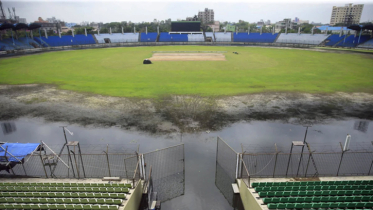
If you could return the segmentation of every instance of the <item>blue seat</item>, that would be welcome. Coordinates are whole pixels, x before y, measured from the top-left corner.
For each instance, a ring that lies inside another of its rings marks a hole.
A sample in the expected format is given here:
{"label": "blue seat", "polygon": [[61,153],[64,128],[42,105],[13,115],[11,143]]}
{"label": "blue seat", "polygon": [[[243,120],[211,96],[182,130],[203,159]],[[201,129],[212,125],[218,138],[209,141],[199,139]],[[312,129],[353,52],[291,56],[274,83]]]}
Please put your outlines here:
{"label": "blue seat", "polygon": [[261,33],[263,34],[257,33],[249,33],[251,34],[245,33],[233,33],[233,41],[236,42],[244,42],[263,43],[273,43],[275,40],[278,34],[278,33],[273,34],[271,33]]}
{"label": "blue seat", "polygon": [[166,32],[164,32],[160,33],[159,43],[160,42],[188,42],[188,35],[186,34],[170,34]]}
{"label": "blue seat", "polygon": [[141,33],[141,37],[140,41],[143,42],[156,42],[156,41],[158,34],[159,33]]}

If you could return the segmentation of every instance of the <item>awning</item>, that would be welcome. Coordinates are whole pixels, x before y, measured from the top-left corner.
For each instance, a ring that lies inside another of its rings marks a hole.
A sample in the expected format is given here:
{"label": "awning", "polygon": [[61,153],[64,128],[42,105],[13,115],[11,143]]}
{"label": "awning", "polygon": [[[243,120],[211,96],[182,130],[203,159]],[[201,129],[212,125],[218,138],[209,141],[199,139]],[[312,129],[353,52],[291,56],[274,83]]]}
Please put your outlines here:
{"label": "awning", "polygon": [[[0,161],[3,162],[19,162],[19,161],[24,159],[25,157],[33,152],[38,148],[40,144],[38,143],[6,143],[0,146]],[[5,155],[5,151],[7,148],[7,152]],[[5,157],[7,157],[8,161],[7,161]]]}
{"label": "awning", "polygon": [[9,23],[1,23],[0,26],[0,30],[3,30],[10,29],[14,28],[14,25]]}

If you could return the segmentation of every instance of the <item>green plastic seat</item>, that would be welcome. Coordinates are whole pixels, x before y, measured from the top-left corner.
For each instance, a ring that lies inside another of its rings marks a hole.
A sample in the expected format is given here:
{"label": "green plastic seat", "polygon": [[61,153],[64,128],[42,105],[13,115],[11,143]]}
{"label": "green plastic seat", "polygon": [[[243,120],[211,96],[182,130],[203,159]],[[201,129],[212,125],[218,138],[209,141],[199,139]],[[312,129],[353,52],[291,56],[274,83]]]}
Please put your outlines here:
{"label": "green plastic seat", "polygon": [[367,208],[373,208],[373,202],[366,202],[364,207]]}
{"label": "green plastic seat", "polygon": [[303,203],[305,201],[305,197],[296,197],[297,203]]}
{"label": "green plastic seat", "polygon": [[277,209],[277,205],[279,204],[274,204],[272,203],[267,205],[269,209]]}

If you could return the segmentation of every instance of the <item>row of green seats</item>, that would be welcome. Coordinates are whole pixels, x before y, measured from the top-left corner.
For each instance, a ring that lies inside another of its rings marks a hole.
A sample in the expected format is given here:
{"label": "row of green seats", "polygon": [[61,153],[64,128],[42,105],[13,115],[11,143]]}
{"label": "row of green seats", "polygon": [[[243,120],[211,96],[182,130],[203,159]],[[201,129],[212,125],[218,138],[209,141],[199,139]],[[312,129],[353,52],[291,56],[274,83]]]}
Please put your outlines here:
{"label": "row of green seats", "polygon": [[321,209],[338,208],[345,208],[349,209],[362,208],[372,208],[373,206],[373,202],[352,202],[348,203],[344,202],[336,202],[334,203],[284,203],[272,204],[268,204],[268,208],[271,209],[318,209],[323,208]]}
{"label": "row of green seats", "polygon": [[318,185],[316,186],[289,186],[269,187],[256,187],[255,190],[256,192],[271,191],[298,191],[296,190],[303,191],[322,190],[369,190],[373,189],[373,186],[371,185],[348,185],[344,186],[342,185],[324,186]]}
{"label": "row of green seats", "polygon": [[0,186],[38,186],[57,187],[124,187],[131,188],[133,184],[129,183],[125,184],[126,183],[33,183],[13,182],[2,182],[1,181]]}
{"label": "row of green seats", "polygon": [[126,198],[126,194],[120,193],[84,193],[54,192],[0,192],[0,197],[24,197],[45,198],[107,198],[120,199],[124,199]]}
{"label": "row of green seats", "polygon": [[107,187],[109,188],[89,187],[16,187],[9,186],[5,187],[0,187],[0,191],[4,192],[8,191],[9,192],[98,192],[117,192],[126,193],[130,192],[128,188],[113,188]]}
{"label": "row of green seats", "polygon": [[278,197],[264,198],[263,201],[265,204],[272,203],[301,203],[322,202],[366,202],[373,201],[373,196],[321,196],[319,197]]}
{"label": "row of green seats", "polygon": [[67,198],[0,198],[0,203],[34,203],[55,204],[100,204],[115,205],[119,205],[123,202],[119,199],[93,199]]}
{"label": "row of green seats", "polygon": [[126,194],[122,193],[79,193],[59,192],[0,192],[0,197],[17,197],[38,198],[113,198],[124,199],[126,198]]}
{"label": "row of green seats", "polygon": [[83,210],[88,209],[107,210],[105,209],[112,210],[117,210],[119,206],[113,205],[80,205],[82,204],[77,205],[71,204],[67,205],[61,204],[50,204],[52,205],[46,204],[39,204],[41,205],[35,204],[0,204],[0,209],[34,209],[32,210],[44,209],[57,210],[55,209],[61,210],[65,209],[66,210]]}
{"label": "row of green seats", "polygon": [[278,191],[260,192],[258,193],[260,197],[276,197],[305,196],[344,196],[363,195],[373,195],[373,190],[343,190],[341,191],[286,191],[284,192]]}
{"label": "row of green seats", "polygon": [[350,181],[317,181],[297,182],[256,182],[251,184],[252,187],[262,187],[281,186],[304,186],[323,185],[373,185],[373,180],[354,180]]}

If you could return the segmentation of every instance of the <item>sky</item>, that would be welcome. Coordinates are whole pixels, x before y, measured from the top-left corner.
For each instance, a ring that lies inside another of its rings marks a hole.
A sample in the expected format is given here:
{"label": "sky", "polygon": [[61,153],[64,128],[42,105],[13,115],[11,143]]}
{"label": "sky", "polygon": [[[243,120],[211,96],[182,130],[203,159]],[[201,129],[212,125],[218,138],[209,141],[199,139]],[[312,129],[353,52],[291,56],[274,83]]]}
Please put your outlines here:
{"label": "sky", "polygon": [[53,16],[63,21],[68,22],[81,23],[82,21],[97,22],[119,22],[123,21],[140,22],[150,22],[155,19],[160,20],[164,20],[170,18],[174,21],[195,15],[206,8],[213,9],[215,13],[215,20],[221,21],[238,22],[238,20],[243,20],[251,23],[261,20],[269,20],[273,23],[284,19],[297,17],[302,20],[307,20],[319,23],[329,23],[332,9],[333,6],[342,6],[347,3],[364,4],[363,14],[360,22],[373,21],[373,0],[361,0],[356,2],[352,2],[333,0],[285,0],[281,1],[271,0],[245,0],[191,0],[187,1],[177,0],[150,1],[152,0],[143,1],[113,0],[108,1],[104,0],[0,0],[4,3],[2,4],[8,15],[8,8],[16,7],[16,15],[27,19],[27,22],[35,22],[40,16],[44,19],[49,18]]}

